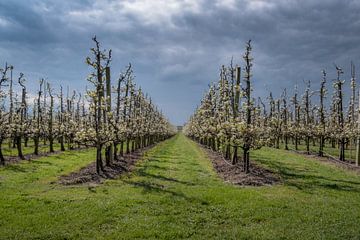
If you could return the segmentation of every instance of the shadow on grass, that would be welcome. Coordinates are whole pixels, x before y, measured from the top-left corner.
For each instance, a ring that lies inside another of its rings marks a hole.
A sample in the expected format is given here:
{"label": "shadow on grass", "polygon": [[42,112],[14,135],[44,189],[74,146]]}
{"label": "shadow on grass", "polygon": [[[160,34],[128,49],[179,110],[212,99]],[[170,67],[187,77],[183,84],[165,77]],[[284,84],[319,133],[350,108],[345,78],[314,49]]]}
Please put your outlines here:
{"label": "shadow on grass", "polygon": [[176,157],[171,157],[157,156],[155,157],[153,156],[149,158],[149,161],[152,162],[156,162],[167,163],[172,162],[170,163],[176,162],[180,159],[182,158]]}
{"label": "shadow on grass", "polygon": [[12,164],[8,165],[5,166],[6,170],[8,170],[16,172],[28,172],[29,170],[25,168],[20,165]]}
{"label": "shadow on grass", "polygon": [[154,169],[164,171],[168,171],[171,169],[167,167],[163,167],[155,165],[151,165],[147,164],[147,165],[143,167],[146,169]]}
{"label": "shadow on grass", "polygon": [[176,171],[180,171],[195,172],[204,174],[209,173],[199,168],[195,168],[201,165],[194,165],[193,163],[192,167],[183,167],[185,166],[174,167],[175,164],[180,165],[189,165],[188,163],[184,162],[171,162],[172,165],[171,168],[167,167],[164,167],[152,164],[153,165],[148,164],[152,162],[157,163],[157,162],[162,163],[170,163],[170,161],[163,161],[156,158],[151,158],[147,164],[148,165],[143,166],[144,169],[155,169],[165,171],[171,171],[169,170]]}
{"label": "shadow on grass", "polygon": [[198,185],[191,182],[190,182],[179,180],[175,178],[167,177],[162,175],[156,174],[154,174],[146,172],[147,168],[145,167],[143,168],[138,170],[139,177],[140,176],[148,177],[161,180],[170,182],[177,183],[189,186],[193,186]]}
{"label": "shadow on grass", "polygon": [[128,184],[138,188],[142,188],[144,194],[153,193],[168,194],[175,198],[178,198],[183,199],[189,202],[193,202],[202,204],[203,205],[209,205],[209,202],[206,201],[198,198],[185,196],[185,194],[179,191],[175,191],[169,190],[163,185],[150,182],[146,181],[132,181],[124,180],[124,182]]}
{"label": "shadow on grass", "polygon": [[30,162],[36,165],[53,165],[53,163],[48,161],[37,161],[35,160]]}
{"label": "shadow on grass", "polygon": [[261,160],[257,159],[255,160],[270,168],[279,174],[283,180],[285,185],[294,187],[305,192],[312,193],[316,193],[316,190],[322,189],[329,190],[335,190],[351,192],[360,192],[360,182],[333,178],[328,176],[316,175],[311,174],[306,172],[307,170],[302,171],[294,168],[294,166],[289,167],[286,163],[278,162],[273,159],[262,156]]}
{"label": "shadow on grass", "polygon": [[30,167],[25,167],[20,164],[9,164],[5,166],[6,170],[9,170],[15,172],[32,172],[39,169],[42,166],[40,165],[49,166],[53,165],[53,163],[49,161],[43,161],[31,160],[27,160],[33,165],[29,168]]}
{"label": "shadow on grass", "polygon": [[[191,164],[187,161],[180,161],[180,159],[171,158],[157,157],[153,157],[148,160],[151,162],[166,163],[170,163],[174,165],[189,165]],[[182,166],[181,168],[183,168]]]}

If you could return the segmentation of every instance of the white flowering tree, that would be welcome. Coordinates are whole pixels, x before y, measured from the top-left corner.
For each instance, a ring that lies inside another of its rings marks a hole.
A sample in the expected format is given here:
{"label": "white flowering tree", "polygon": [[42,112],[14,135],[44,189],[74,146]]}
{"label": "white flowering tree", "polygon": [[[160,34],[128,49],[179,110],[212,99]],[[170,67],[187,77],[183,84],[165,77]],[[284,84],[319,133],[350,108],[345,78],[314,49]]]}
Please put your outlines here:
{"label": "white flowering tree", "polygon": [[252,90],[252,63],[253,59],[251,56],[251,40],[246,45],[246,50],[243,58],[245,62],[243,81],[244,86],[241,86],[240,79],[240,66],[233,67],[231,62],[229,69],[222,65],[219,81],[216,88],[212,84],[202,100],[201,104],[190,118],[184,129],[185,134],[202,144],[221,151],[225,159],[230,159],[232,154],[232,164],[238,164],[238,148],[242,149],[243,170],[247,173],[250,171],[250,159],[249,154],[250,150],[259,148],[266,143],[268,136],[268,129],[266,125],[267,116],[264,116],[255,105],[251,94]]}
{"label": "white flowering tree", "polygon": [[6,64],[4,68],[0,68],[0,124],[0,165],[4,165],[5,163],[5,159],[2,152],[2,145],[4,141],[8,136],[9,132],[9,127],[8,122],[9,112],[6,112],[5,104],[5,100],[7,95],[6,91],[3,89],[7,86],[8,78],[7,74],[10,69],[10,67]]}
{"label": "white flowering tree", "polygon": [[173,128],[157,109],[144,95],[141,89],[135,87],[133,72],[131,65],[126,68],[125,72],[121,74],[119,79],[115,88],[115,108],[112,107],[110,72],[111,51],[101,50],[99,41],[94,36],[95,47],[91,49],[93,56],[86,59],[87,64],[92,67],[93,71],[88,77],[88,81],[93,84],[94,90],[88,90],[87,95],[89,99],[89,113],[85,120],[81,121],[74,121],[74,124],[77,129],[75,136],[75,141],[79,144],[96,147],[96,169],[98,173],[104,172],[104,167],[102,157],[102,151],[105,150],[106,165],[111,166],[112,159],[119,160],[118,150],[118,145],[120,145],[120,156],[124,155],[124,146],[125,144],[127,154],[141,148],[145,147],[169,137],[175,133]]}

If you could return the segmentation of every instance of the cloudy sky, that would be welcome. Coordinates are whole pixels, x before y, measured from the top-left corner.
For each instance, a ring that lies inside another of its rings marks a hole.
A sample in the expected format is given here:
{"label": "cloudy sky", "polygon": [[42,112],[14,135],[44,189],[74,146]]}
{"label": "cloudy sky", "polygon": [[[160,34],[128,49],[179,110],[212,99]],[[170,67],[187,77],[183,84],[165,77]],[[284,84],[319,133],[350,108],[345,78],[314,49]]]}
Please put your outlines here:
{"label": "cloudy sky", "polygon": [[209,83],[217,80],[220,66],[229,63],[233,56],[236,63],[243,64],[241,57],[244,51],[245,42],[249,39],[253,40],[254,72],[254,94],[262,97],[272,91],[278,96],[283,88],[293,89],[295,83],[303,86],[303,80],[312,80],[314,89],[318,87],[322,68],[328,71],[329,81],[335,77],[333,63],[343,66],[346,73],[344,77],[348,84],[350,63],[360,64],[360,1],[328,0],[317,1],[309,0],[278,0],[274,1],[256,0],[181,0],[63,0],[0,0],[0,64],[10,63],[15,66],[16,74],[21,71],[25,74],[29,85],[34,86],[40,77],[46,78],[56,86],[68,86],[73,89],[83,90],[87,84],[86,77],[90,72],[84,60],[92,46],[91,37],[96,34],[105,49],[113,49],[112,75],[116,78],[121,70],[130,62],[133,64],[137,82],[152,98],[174,124],[183,124],[197,105]]}

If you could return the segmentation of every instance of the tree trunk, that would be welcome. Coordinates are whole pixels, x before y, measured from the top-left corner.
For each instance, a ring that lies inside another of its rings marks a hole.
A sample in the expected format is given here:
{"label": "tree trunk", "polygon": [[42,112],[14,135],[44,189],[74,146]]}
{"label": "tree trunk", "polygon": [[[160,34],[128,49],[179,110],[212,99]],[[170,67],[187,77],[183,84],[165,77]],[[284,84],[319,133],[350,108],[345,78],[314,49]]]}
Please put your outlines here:
{"label": "tree trunk", "polygon": [[49,149],[50,153],[53,153],[54,152],[53,143],[54,141],[52,136],[50,136],[49,139]]}
{"label": "tree trunk", "polygon": [[119,159],[117,152],[118,152],[118,143],[114,143],[113,160],[114,159],[116,161],[120,160]]}
{"label": "tree trunk", "polygon": [[135,142],[137,141],[133,140],[131,146],[131,152],[134,152],[135,150]]}
{"label": "tree trunk", "polygon": [[129,154],[130,152],[130,139],[127,139],[126,142],[126,154]]}
{"label": "tree trunk", "polygon": [[319,151],[318,155],[321,157],[325,156],[324,155],[323,151],[324,145],[324,136],[320,136],[319,147]]}
{"label": "tree trunk", "polygon": [[111,145],[107,147],[106,146],[105,152],[105,156],[106,166],[111,166],[113,157],[113,146]]}
{"label": "tree trunk", "polygon": [[39,155],[39,137],[35,137],[34,140],[34,153],[35,155]]}
{"label": "tree trunk", "polygon": [[0,140],[0,165],[5,165],[5,159],[2,152],[2,144],[3,140]]}
{"label": "tree trunk", "polygon": [[212,150],[215,151],[216,151],[216,145],[215,138],[212,138]]}
{"label": "tree trunk", "polygon": [[228,143],[226,146],[225,155],[225,159],[230,159],[230,146]]}
{"label": "tree trunk", "polygon": [[360,166],[360,138],[358,135],[357,140],[356,156],[356,166]]}
{"label": "tree trunk", "polygon": [[21,138],[22,137],[16,137],[16,144],[18,152],[18,157],[23,160],[25,160],[25,158],[22,151]]}
{"label": "tree trunk", "polygon": [[340,150],[339,156],[339,160],[341,161],[345,161],[345,139],[342,138],[340,141],[340,147],[339,152]]}
{"label": "tree trunk", "polygon": [[238,163],[238,146],[234,146],[233,149],[234,150],[232,160],[232,164],[234,165]]}
{"label": "tree trunk", "polygon": [[102,147],[98,145],[96,149],[96,170],[99,175],[100,173],[100,171],[104,171],[102,159],[102,154],[101,156],[102,152],[101,151]]}
{"label": "tree trunk", "polygon": [[124,141],[121,141],[120,146],[120,156],[123,157],[124,155]]}
{"label": "tree trunk", "polygon": [[246,146],[243,150],[243,170],[245,173],[249,173],[249,150]]}
{"label": "tree trunk", "polygon": [[62,135],[60,138],[60,145],[61,151],[65,151],[64,141],[64,137]]}
{"label": "tree trunk", "polygon": [[[103,115],[107,116],[111,111],[111,83],[110,68],[108,65],[105,69],[106,85],[106,114]],[[106,162],[106,166],[110,166],[112,164],[113,158],[113,144],[109,145],[111,146],[106,147],[105,152]],[[108,119],[106,117],[105,124]]]}
{"label": "tree trunk", "polygon": [[310,137],[307,136],[306,139],[306,150],[307,154],[310,154]]}

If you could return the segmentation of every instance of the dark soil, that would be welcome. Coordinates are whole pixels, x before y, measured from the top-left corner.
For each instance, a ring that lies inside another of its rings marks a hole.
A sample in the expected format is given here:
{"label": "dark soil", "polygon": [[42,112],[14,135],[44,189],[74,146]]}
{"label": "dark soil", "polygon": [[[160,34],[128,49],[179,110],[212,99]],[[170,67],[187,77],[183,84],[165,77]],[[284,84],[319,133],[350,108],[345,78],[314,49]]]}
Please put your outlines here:
{"label": "dark soil", "polygon": [[280,178],[276,174],[271,171],[260,166],[250,161],[250,173],[245,173],[242,168],[241,164],[232,165],[227,161],[226,161],[220,153],[215,152],[200,145],[204,150],[206,152],[212,163],[214,168],[218,174],[224,181],[243,186],[258,186],[271,185],[276,184],[280,182]]}
{"label": "dark soil", "polygon": [[61,176],[59,179],[59,182],[64,185],[72,185],[90,183],[98,184],[102,183],[105,179],[116,179],[119,175],[130,172],[133,170],[135,164],[138,160],[142,158],[143,154],[148,148],[140,150],[133,152],[135,153],[128,154],[123,157],[118,161],[114,160],[111,166],[104,166],[104,172],[97,174],[96,171],[96,166],[95,162],[88,165],[75,172],[73,172],[68,175]]}

